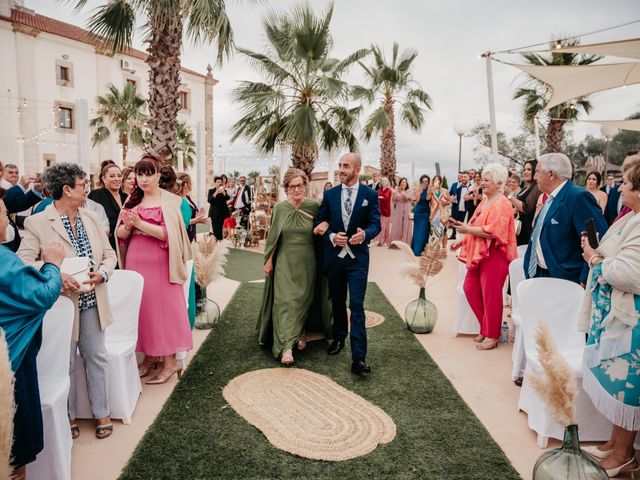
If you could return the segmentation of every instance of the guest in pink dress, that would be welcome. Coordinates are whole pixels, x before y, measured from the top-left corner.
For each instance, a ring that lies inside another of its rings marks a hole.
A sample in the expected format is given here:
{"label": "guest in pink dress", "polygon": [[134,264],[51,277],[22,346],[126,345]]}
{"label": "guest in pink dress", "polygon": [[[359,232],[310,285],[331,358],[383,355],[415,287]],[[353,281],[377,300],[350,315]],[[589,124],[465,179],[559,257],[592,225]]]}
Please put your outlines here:
{"label": "guest in pink dress", "polygon": [[382,177],[379,184],[378,194],[380,213],[381,232],[373,241],[377,241],[379,246],[390,245],[389,241],[391,217],[391,199],[393,191],[390,187],[390,183],[388,177]]}
{"label": "guest in pink dress", "polygon": [[389,239],[389,248],[395,248],[391,242],[398,240],[406,243],[410,245],[412,236],[411,233],[411,224],[410,215],[413,199],[413,195],[410,189],[406,178],[401,178],[398,184],[397,190],[392,195],[392,200],[395,207],[391,217],[391,231]]}
{"label": "guest in pink dress", "polygon": [[185,262],[192,258],[190,245],[180,209],[182,198],[159,188],[159,165],[153,156],[145,156],[135,166],[136,186],[124,206],[117,229],[119,256],[125,269],[137,271],[145,278],[139,317],[137,351],[145,353],[145,359],[138,369],[141,377],[148,375],[157,357],[163,357],[163,369],[146,384],[165,384],[174,373],[181,377],[182,368],[175,356],[175,352],[192,350],[192,338],[183,288],[187,275]]}

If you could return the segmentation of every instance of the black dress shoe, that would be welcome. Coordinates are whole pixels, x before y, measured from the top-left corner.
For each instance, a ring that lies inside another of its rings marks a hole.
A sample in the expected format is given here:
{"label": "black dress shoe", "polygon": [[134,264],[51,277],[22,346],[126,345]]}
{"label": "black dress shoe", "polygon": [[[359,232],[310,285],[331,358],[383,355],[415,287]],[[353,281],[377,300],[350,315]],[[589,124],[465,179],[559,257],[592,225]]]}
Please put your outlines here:
{"label": "black dress shoe", "polygon": [[331,355],[335,355],[339,353],[344,347],[345,345],[344,340],[334,339],[328,349],[328,354]]}
{"label": "black dress shoe", "polygon": [[519,377],[514,380],[514,384],[519,387],[522,387],[523,381],[523,377]]}
{"label": "black dress shoe", "polygon": [[371,367],[366,363],[362,360],[357,360],[353,362],[352,361],[351,371],[355,374],[360,375],[364,373],[371,373]]}

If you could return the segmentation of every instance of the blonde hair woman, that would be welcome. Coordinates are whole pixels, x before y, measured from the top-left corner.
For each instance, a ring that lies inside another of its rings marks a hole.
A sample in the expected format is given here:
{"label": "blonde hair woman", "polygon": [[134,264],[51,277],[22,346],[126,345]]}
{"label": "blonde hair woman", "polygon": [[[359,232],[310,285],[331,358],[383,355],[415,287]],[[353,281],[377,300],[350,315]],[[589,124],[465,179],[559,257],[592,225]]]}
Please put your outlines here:
{"label": "blonde hair woman", "polygon": [[[265,247],[264,267],[265,283],[262,307],[259,318],[259,345],[270,346],[275,358],[279,358],[282,364],[290,365],[294,362],[293,348],[303,349],[306,345],[305,336],[306,328],[329,330],[330,320],[327,289],[319,287],[318,273],[313,226],[319,207],[317,202],[304,198],[308,183],[308,178],[302,170],[291,168],[285,173],[283,184],[288,200],[277,203],[273,210],[270,228]],[[312,309],[312,303],[317,296],[318,305]],[[310,317],[312,322],[319,319],[312,328],[308,321]]]}

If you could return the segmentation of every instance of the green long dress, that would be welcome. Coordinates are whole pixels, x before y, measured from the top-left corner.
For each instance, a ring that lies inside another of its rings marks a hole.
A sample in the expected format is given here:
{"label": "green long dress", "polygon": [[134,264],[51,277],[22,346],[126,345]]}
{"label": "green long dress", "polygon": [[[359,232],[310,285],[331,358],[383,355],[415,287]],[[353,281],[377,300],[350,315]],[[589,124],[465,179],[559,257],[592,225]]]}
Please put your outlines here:
{"label": "green long dress", "polygon": [[266,243],[264,260],[267,261],[275,249],[273,260],[273,272],[271,276],[266,277],[261,312],[258,320],[259,344],[265,346],[271,345],[274,357],[279,358],[284,351],[293,348],[306,331],[323,331],[328,334],[331,329],[331,316],[326,281],[318,268],[317,239],[313,234],[313,221],[320,207],[316,201],[304,200],[300,207],[296,208],[286,200],[276,204],[272,214],[271,226]]}

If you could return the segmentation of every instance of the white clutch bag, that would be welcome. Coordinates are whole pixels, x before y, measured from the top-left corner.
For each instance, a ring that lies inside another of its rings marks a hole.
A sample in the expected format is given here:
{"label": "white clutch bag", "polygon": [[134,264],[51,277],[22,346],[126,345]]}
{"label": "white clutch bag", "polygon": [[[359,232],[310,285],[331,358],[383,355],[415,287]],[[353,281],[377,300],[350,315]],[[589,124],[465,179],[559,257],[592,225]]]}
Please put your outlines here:
{"label": "white clutch bag", "polygon": [[89,277],[90,265],[90,257],[67,257],[69,258],[64,258],[60,268],[61,272],[72,276],[80,285],[79,293],[85,293],[91,289],[90,285],[83,283],[91,278]]}

